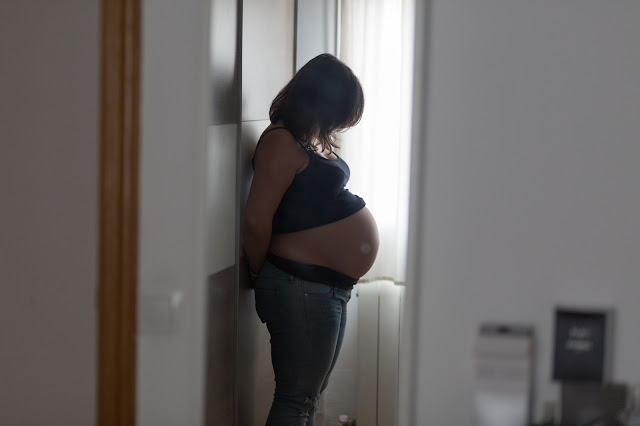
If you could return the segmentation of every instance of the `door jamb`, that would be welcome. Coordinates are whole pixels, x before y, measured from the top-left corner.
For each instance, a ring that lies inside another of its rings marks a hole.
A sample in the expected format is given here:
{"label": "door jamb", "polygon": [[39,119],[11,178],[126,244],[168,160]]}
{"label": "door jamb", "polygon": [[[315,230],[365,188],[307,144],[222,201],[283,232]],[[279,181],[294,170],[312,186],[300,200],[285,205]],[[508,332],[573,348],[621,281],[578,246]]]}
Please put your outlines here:
{"label": "door jamb", "polygon": [[136,411],[136,369],[138,210],[139,122],[141,11],[141,0],[101,0],[100,120],[99,195],[99,232],[97,314],[97,396],[96,425],[101,426],[134,426]]}

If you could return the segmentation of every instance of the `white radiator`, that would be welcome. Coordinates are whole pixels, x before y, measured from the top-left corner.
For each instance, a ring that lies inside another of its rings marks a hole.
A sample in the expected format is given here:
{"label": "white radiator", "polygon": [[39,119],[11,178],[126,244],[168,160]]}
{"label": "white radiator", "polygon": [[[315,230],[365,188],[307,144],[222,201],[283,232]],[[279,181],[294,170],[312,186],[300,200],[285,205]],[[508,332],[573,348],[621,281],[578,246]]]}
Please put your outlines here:
{"label": "white radiator", "polygon": [[356,419],[358,425],[375,426],[395,426],[397,422],[397,409],[400,323],[402,298],[404,294],[404,287],[397,285],[390,281],[376,281],[356,285],[349,305],[347,325],[344,341],[339,359],[331,377],[330,384],[322,396],[316,424],[323,426],[339,426],[338,417],[343,414]]}

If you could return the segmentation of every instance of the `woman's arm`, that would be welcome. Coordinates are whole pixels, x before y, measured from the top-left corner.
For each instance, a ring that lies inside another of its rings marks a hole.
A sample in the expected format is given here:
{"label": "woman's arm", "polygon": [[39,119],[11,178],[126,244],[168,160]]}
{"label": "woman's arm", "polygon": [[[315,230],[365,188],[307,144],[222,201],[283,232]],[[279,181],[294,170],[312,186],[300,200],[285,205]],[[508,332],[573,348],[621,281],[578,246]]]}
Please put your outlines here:
{"label": "woman's arm", "polygon": [[304,166],[307,156],[289,132],[283,129],[271,131],[264,136],[256,152],[254,159],[255,170],[245,210],[243,228],[244,249],[252,274],[257,274],[261,269],[269,247],[271,237],[273,216],[285,192],[290,185],[298,171]]}

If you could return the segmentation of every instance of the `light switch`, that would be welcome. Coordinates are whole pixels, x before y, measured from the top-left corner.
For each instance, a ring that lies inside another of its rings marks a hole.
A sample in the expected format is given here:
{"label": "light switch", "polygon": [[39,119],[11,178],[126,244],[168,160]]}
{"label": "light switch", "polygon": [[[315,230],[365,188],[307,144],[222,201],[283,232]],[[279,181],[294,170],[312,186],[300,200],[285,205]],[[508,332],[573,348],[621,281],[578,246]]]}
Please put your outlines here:
{"label": "light switch", "polygon": [[139,332],[143,334],[155,334],[176,333],[179,329],[179,311],[182,304],[183,296],[182,291],[174,291],[170,292],[142,292],[140,296],[139,305],[140,313]]}

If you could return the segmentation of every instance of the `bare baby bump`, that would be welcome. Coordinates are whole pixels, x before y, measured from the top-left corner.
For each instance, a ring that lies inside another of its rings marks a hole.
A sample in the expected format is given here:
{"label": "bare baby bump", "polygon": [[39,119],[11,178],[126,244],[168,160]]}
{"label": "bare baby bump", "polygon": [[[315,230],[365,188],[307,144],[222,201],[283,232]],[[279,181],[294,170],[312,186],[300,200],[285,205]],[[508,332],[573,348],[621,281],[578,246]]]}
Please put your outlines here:
{"label": "bare baby bump", "polygon": [[370,269],[374,262],[378,251],[379,242],[377,225],[370,211],[365,207],[354,214],[336,222],[302,231],[292,233],[273,235],[271,240],[270,251],[278,256],[299,262],[313,264],[328,267],[351,277],[360,278]]}

